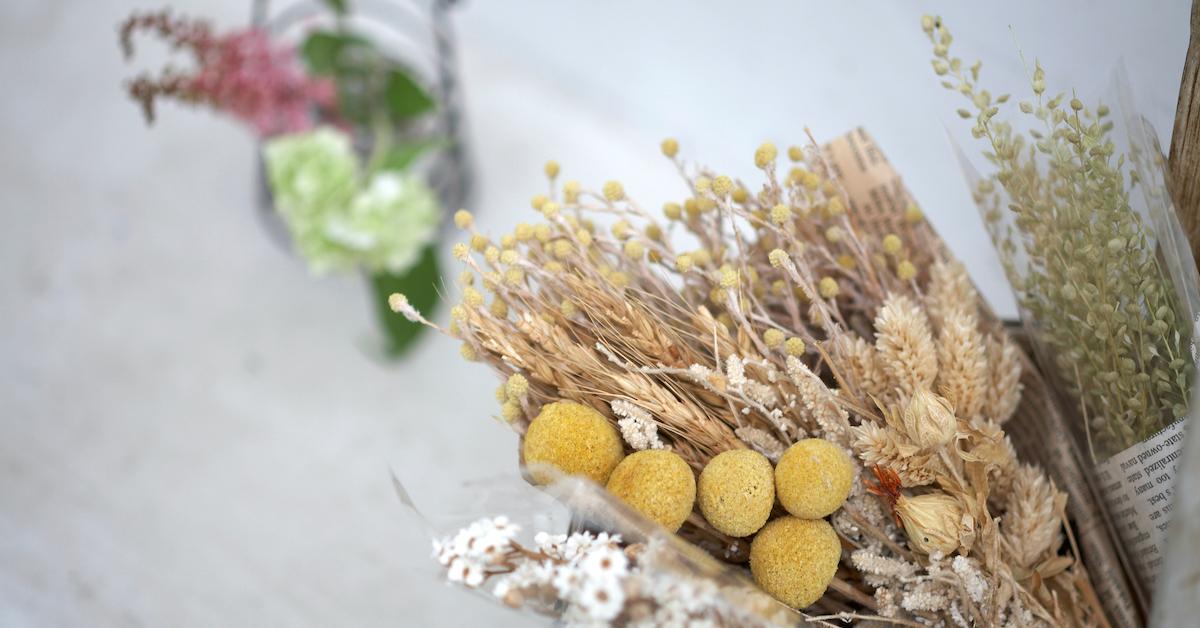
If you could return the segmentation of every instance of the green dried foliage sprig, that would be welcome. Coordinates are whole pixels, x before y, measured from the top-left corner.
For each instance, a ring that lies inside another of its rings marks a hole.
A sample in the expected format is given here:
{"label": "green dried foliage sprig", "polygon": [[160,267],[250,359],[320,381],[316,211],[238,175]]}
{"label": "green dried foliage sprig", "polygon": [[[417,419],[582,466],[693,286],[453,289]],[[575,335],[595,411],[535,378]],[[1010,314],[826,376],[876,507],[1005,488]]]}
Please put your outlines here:
{"label": "green dried foliage sprig", "polygon": [[995,97],[979,86],[980,62],[965,69],[963,59],[950,56],[951,34],[939,18],[925,16],[921,25],[934,45],[933,69],[947,89],[961,93],[971,105],[957,111],[962,118],[974,120],[972,135],[989,143],[984,155],[997,169],[977,184],[974,194],[1022,309],[1053,364],[1046,364],[1078,400],[1092,457],[1101,460],[1145,440],[1186,413],[1193,368],[1186,316],[1181,317],[1177,297],[1159,260],[1149,228],[1130,203],[1129,190],[1139,182],[1133,170],[1126,186],[1125,154],[1116,155],[1108,106],[1087,107],[1078,97],[1047,96],[1044,70],[1036,61],[1031,80],[1032,100],[1018,103],[1018,109],[1032,120],[1028,132],[1018,132],[1011,124],[996,117],[1009,95]]}

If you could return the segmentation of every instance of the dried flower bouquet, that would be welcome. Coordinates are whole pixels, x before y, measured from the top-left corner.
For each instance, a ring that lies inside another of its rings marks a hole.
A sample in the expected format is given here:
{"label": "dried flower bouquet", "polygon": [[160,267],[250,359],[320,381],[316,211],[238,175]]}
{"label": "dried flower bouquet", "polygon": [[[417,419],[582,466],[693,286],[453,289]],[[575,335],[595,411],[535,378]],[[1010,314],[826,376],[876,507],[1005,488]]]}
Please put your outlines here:
{"label": "dried flower bouquet", "polygon": [[[856,214],[831,165],[813,142],[782,154],[768,142],[753,155],[764,180],[749,183],[680,161],[676,141],[665,140],[661,151],[678,166],[688,193],[682,201],[665,203],[661,222],[613,180],[594,192],[573,181],[558,185],[558,164],[546,165],[552,191],[531,201],[545,221],[518,226],[495,242],[474,231],[470,213],[459,212],[455,223],[472,233],[453,253],[467,267],[460,277],[463,297],[444,332],[461,339],[463,357],[488,363],[507,381],[497,392],[502,418],[524,435],[546,405],[566,400],[592,408],[619,430],[629,451],[669,449],[699,474],[721,453],[751,448],[776,464],[774,484],[782,490],[784,452],[815,436],[852,455],[853,481],[830,520],[842,550],[828,591],[808,610],[908,625],[944,619],[959,625],[1106,625],[1067,524],[1064,495],[1038,467],[1020,463],[1002,427],[1020,402],[1022,355],[992,318],[981,314],[979,296],[911,203],[881,218]],[[678,535],[730,563],[749,562],[758,584],[753,545],[720,532],[701,512],[691,512]],[[392,296],[392,309],[431,326],[400,294]],[[759,533],[797,513],[789,506]],[[592,222],[602,217],[611,224],[606,230]]]}

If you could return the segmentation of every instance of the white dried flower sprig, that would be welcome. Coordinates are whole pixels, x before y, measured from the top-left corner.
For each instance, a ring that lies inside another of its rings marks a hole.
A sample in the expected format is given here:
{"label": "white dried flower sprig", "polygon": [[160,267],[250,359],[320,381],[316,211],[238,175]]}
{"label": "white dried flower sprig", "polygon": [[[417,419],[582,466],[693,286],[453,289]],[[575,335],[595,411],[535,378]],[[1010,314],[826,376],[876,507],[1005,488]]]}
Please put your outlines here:
{"label": "white dried flower sprig", "polygon": [[533,547],[527,548],[513,540],[518,528],[504,517],[484,518],[448,537],[434,542],[434,557],[447,568],[447,580],[473,588],[487,590],[502,603],[515,608],[524,608],[555,617],[566,626],[622,626],[647,628],[661,626],[767,626],[773,614],[755,615],[755,604],[739,609],[723,596],[737,594],[736,587],[721,588],[716,579],[688,571],[686,558],[671,554],[672,550],[661,538],[623,548],[621,536],[581,531],[568,534],[536,533]]}

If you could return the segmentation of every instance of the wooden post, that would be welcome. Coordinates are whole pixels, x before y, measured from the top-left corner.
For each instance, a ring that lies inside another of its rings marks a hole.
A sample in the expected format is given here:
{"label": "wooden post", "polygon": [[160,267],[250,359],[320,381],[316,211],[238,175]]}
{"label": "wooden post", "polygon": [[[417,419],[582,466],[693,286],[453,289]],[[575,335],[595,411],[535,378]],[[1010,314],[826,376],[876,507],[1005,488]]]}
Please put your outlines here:
{"label": "wooden post", "polygon": [[1182,76],[1169,155],[1169,171],[1171,191],[1178,216],[1190,243],[1194,259],[1200,264],[1200,0],[1193,0],[1190,22],[1189,44]]}

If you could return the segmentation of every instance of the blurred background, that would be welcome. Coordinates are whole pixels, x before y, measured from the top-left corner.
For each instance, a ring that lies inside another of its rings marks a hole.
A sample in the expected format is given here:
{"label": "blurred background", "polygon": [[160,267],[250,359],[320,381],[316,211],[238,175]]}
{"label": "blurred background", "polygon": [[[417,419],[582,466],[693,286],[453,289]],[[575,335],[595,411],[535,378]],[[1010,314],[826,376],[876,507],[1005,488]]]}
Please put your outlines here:
{"label": "blurred background", "polygon": [[[256,214],[257,161],[254,137],[226,119],[168,105],[150,130],[120,86],[137,69],[122,62],[115,27],[130,11],[163,6],[126,1],[7,0],[0,4],[0,546],[0,625],[359,625],[516,625],[520,617],[439,583],[426,536],[392,491],[392,473],[405,484],[418,508],[436,518],[478,512],[464,481],[516,472],[516,438],[496,420],[495,379],[485,368],[460,361],[455,342],[429,334],[401,364],[381,363],[368,348],[373,330],[364,287],[354,276],[313,279],[300,261],[269,237]],[[1086,101],[1104,93],[1122,59],[1140,109],[1168,143],[1187,40],[1189,2],[914,3],[471,0],[459,3],[452,17],[476,189],[471,204],[484,232],[499,233],[532,216],[528,198],[544,189],[543,162],[557,159],[565,177],[593,185],[619,177],[630,194],[652,208],[683,193],[677,177],[657,148],[662,136],[678,137],[685,157],[734,174],[748,174],[759,142],[802,143],[806,128],[821,142],[861,124],[873,134],[930,218],[1003,315],[1015,309],[954,157],[948,134],[973,151],[967,125],[953,114],[960,98],[938,87],[920,15],[941,12],[964,58],[982,58],[984,83],[995,92],[1028,93],[1018,52],[1045,65],[1052,92],[1075,87]],[[249,23],[250,3],[239,0],[175,0],[176,12],[212,18],[221,29]]]}

